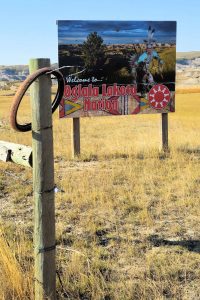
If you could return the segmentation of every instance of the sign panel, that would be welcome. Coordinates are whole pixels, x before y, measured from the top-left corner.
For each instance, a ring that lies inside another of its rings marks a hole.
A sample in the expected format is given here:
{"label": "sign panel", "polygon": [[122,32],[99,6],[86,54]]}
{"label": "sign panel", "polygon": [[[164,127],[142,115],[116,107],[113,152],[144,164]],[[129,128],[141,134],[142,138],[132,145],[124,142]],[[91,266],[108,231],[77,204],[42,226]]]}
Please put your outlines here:
{"label": "sign panel", "polygon": [[65,90],[63,98],[60,105],[60,117],[77,117],[111,115],[123,115],[145,113],[166,113],[175,111],[175,77],[176,55],[176,21],[58,21],[58,41],[59,67],[65,78]]}

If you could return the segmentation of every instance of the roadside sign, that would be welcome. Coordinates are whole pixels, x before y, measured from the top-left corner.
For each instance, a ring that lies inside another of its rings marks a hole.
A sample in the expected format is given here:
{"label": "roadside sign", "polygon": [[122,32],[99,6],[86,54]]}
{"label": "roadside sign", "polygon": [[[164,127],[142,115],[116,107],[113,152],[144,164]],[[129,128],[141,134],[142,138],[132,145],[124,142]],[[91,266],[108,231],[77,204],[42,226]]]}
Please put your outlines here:
{"label": "roadside sign", "polygon": [[176,21],[58,21],[58,42],[59,64],[65,79],[65,89],[63,98],[60,105],[60,117],[71,117],[73,118],[91,116],[120,115],[156,113],[166,113],[175,111],[175,77],[176,55]]}

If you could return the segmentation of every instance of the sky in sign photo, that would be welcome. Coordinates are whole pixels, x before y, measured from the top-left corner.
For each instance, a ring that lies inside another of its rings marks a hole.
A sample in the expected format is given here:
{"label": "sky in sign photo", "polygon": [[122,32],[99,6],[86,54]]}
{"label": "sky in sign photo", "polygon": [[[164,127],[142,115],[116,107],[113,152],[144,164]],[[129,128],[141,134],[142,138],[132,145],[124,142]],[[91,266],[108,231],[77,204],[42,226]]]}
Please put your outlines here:
{"label": "sky in sign photo", "polygon": [[154,22],[152,21],[83,21],[79,20],[75,21],[67,20],[65,21],[58,21],[58,30],[59,44],[79,44],[84,42],[89,34],[90,33],[96,31],[103,39],[105,44],[121,44],[132,43],[143,43],[145,38],[147,38],[147,29],[151,26],[155,31],[154,35],[154,39],[158,42],[176,42],[176,23],[172,21],[165,22],[159,21]]}

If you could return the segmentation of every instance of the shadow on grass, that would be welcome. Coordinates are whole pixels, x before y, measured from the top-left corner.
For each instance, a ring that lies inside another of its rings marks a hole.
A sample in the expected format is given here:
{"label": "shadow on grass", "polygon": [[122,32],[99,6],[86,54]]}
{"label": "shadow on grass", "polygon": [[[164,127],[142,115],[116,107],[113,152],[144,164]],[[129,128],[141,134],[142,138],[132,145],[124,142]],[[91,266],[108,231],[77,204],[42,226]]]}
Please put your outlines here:
{"label": "shadow on grass", "polygon": [[200,253],[200,240],[185,240],[177,241],[167,240],[162,238],[158,238],[160,237],[156,235],[151,235],[150,237],[149,235],[148,241],[156,247],[163,246],[178,246],[185,247],[188,251],[197,252],[195,253]]}
{"label": "shadow on grass", "polygon": [[178,151],[188,154],[200,154],[200,146],[195,148],[193,148],[188,145],[185,145],[180,147],[179,146]]}

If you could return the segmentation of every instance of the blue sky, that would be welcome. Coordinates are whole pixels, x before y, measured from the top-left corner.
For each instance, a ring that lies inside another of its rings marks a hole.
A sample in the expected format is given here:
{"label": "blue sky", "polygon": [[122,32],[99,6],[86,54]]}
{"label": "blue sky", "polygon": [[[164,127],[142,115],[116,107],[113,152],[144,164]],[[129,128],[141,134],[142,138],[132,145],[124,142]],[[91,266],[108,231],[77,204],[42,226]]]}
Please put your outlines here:
{"label": "blue sky", "polygon": [[0,10],[1,14],[0,23],[0,39],[1,43],[0,50],[0,65],[23,64],[27,64],[30,58],[35,58],[44,57],[50,58],[52,63],[58,62],[58,41],[56,20],[128,20],[133,21],[137,20],[142,21],[148,20],[161,21],[177,21],[177,51],[200,51],[200,40],[199,36],[200,22],[200,0],[143,0],[139,1],[131,0],[102,0],[98,1],[90,0],[75,0],[71,1],[67,0],[0,0]]}

